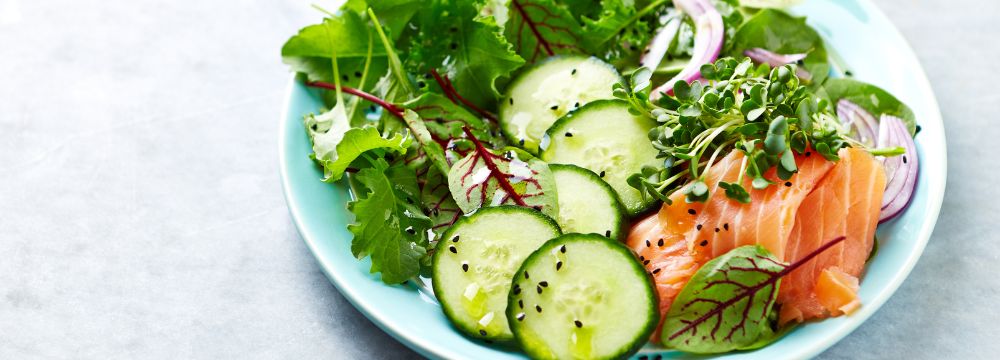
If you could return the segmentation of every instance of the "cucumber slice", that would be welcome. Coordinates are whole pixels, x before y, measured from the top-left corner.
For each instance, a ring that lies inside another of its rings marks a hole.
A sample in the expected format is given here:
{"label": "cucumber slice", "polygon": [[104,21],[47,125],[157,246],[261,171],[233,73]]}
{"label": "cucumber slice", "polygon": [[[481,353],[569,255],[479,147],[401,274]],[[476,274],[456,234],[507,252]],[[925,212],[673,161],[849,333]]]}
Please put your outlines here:
{"label": "cucumber slice", "polygon": [[624,208],[621,204],[614,190],[596,174],[589,170],[573,165],[553,164],[549,166],[554,176],[557,190],[559,210],[557,221],[564,232],[569,233],[594,233],[603,235],[610,238],[619,240],[622,234]]}
{"label": "cucumber slice", "polygon": [[662,160],[656,158],[658,153],[647,137],[648,131],[656,125],[655,121],[649,118],[630,114],[626,103],[618,100],[602,100],[593,102],[559,120],[547,131],[540,156],[545,162],[577,165],[595,172],[615,190],[629,215],[633,216],[645,210],[657,201],[653,197],[644,195],[636,189],[628,185],[627,178],[633,174],[640,172],[643,166],[662,166]]}
{"label": "cucumber slice", "polygon": [[537,153],[540,142],[546,130],[558,119],[573,110],[595,100],[613,98],[612,85],[622,80],[614,67],[594,57],[574,56],[561,56],[550,58],[523,72],[509,85],[499,107],[501,130],[510,141],[533,153]]}
{"label": "cucumber slice", "polygon": [[512,340],[513,336],[504,317],[510,285],[514,273],[526,257],[548,240],[560,235],[560,230],[555,221],[535,209],[513,206],[501,206],[480,209],[474,214],[459,220],[443,234],[434,252],[432,277],[434,293],[441,304],[445,314],[459,330],[476,338],[498,341]]}
{"label": "cucumber slice", "polygon": [[619,242],[596,234],[566,234],[550,241],[529,256],[515,275],[507,309],[507,319],[519,344],[532,359],[603,359],[624,358],[636,352],[649,338],[658,322],[658,302],[651,278],[629,249]]}

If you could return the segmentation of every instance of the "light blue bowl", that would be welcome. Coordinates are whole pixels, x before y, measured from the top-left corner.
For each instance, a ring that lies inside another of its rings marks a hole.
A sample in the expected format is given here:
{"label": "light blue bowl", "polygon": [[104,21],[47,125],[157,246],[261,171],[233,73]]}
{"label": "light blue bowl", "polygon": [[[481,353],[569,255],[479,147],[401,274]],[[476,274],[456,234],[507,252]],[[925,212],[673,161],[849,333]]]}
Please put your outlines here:
{"label": "light blue bowl", "polygon": [[[908,210],[900,218],[879,227],[880,244],[879,253],[869,264],[860,289],[862,307],[853,315],[830,319],[801,326],[779,341],[759,350],[726,354],[718,357],[725,359],[799,359],[815,356],[845,336],[867,319],[889,298],[910,272],[923,251],[934,227],[941,206],[946,180],[946,150],[943,125],[937,103],[922,68],[904,39],[880,11],[868,0],[813,0],[792,9],[794,13],[808,16],[808,20],[825,38],[829,46],[858,79],[883,87],[912,107],[922,128],[917,140],[921,164],[916,194]],[[357,308],[382,329],[413,349],[430,358],[465,359],[524,359],[520,353],[498,349],[463,337],[451,327],[434,299],[413,286],[387,286],[368,272],[370,261],[357,261],[350,253],[351,234],[345,228],[352,219],[344,206],[350,197],[346,183],[332,185],[321,182],[322,172],[308,157],[311,147],[301,120],[304,114],[317,111],[321,105],[319,94],[292,80],[290,86],[281,128],[279,149],[284,190],[290,211],[303,238],[332,282]],[[664,358],[697,358],[691,355],[660,349],[649,345],[640,354],[662,354]]]}

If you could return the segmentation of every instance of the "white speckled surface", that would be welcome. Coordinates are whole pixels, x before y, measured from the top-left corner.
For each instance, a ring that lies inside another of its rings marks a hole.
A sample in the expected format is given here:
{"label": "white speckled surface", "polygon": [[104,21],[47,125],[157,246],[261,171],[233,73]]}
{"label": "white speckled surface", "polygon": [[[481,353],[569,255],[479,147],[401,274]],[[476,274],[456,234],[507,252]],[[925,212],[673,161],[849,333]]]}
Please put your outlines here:
{"label": "white speckled surface", "polygon": [[[287,73],[277,54],[282,42],[301,26],[319,19],[304,1],[0,0],[0,295],[0,359],[45,358],[123,359],[140,358],[409,358],[417,356],[386,335],[356,311],[323,276],[293,227],[283,200],[277,170],[277,128]],[[999,2],[958,0],[954,11],[938,0],[880,0],[876,1],[911,42],[936,90],[946,124],[950,155],[949,184],[939,224],[923,258],[895,296],[866,324],[820,357],[830,359],[887,358],[992,358],[1000,354],[1000,343],[994,340],[1000,313],[995,307],[1000,287],[1000,248],[992,225],[1000,216],[1000,188],[987,178],[1000,174],[1000,161],[986,153],[1000,136],[995,108],[1000,102]]]}

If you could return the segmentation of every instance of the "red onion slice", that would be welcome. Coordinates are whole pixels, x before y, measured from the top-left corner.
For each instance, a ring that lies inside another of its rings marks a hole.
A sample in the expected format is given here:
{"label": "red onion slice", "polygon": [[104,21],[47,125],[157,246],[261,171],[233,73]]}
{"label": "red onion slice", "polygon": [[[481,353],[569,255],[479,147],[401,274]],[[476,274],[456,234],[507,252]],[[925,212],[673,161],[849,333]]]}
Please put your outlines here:
{"label": "red onion slice", "polygon": [[883,160],[887,174],[887,185],[883,198],[879,223],[887,221],[899,215],[909,204],[915,192],[916,182],[919,169],[919,162],[914,141],[905,122],[896,116],[882,115],[880,119],[879,138],[878,147],[894,147],[899,146],[905,149],[904,154],[892,157],[888,157]]}
{"label": "red onion slice", "polygon": [[669,49],[680,28],[682,21],[680,17],[673,17],[668,21],[652,40],[640,60],[640,65],[648,68],[653,71],[656,71]]}
{"label": "red onion slice", "polygon": [[860,142],[870,147],[875,147],[878,141],[877,137],[879,133],[879,124],[873,116],[856,104],[845,99],[838,100],[836,108],[837,114],[843,124],[850,130],[853,137]]}
{"label": "red onion slice", "polygon": [[[778,54],[762,48],[752,48],[744,51],[744,55],[750,58],[757,63],[765,63],[772,67],[776,67],[795,63],[806,58],[807,54],[803,53],[797,54]],[[811,74],[801,66],[796,66],[796,75],[800,78],[808,81],[812,79]]]}
{"label": "red onion slice", "polygon": [[709,0],[675,0],[675,6],[695,20],[695,34],[693,56],[685,67],[676,75],[665,83],[653,90],[649,97],[653,101],[659,100],[663,93],[672,94],[673,90],[673,84],[680,80],[691,82],[697,80],[701,77],[700,69],[702,65],[713,62],[717,59],[722,47],[725,30],[721,15]]}

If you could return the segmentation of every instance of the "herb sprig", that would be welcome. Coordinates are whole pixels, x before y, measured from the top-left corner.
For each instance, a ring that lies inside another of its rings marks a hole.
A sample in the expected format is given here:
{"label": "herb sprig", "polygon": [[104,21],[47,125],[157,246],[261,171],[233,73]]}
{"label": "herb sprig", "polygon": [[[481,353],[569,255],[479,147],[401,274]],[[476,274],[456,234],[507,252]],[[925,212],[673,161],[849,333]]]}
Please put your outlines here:
{"label": "herb sprig", "polygon": [[764,176],[770,169],[776,168],[777,177],[785,181],[798,171],[793,155],[813,151],[832,161],[837,160],[837,151],[850,143],[827,101],[815,94],[795,76],[795,64],[771,68],[765,64],[755,67],[750,59],[723,58],[700,68],[704,81],[689,84],[683,81],[675,82],[673,95],[664,95],[655,103],[649,101],[651,70],[643,68],[633,71],[624,82],[615,86],[615,96],[630,103],[633,113],[649,115],[660,124],[649,133],[650,140],[664,161],[662,168],[646,168],[629,178],[630,185],[669,204],[667,195],[687,184],[682,190],[688,202],[705,201],[709,196],[706,176],[718,156],[734,150],[744,152],[747,160],[742,162],[739,178],[735,182],[719,184],[729,198],[745,203],[750,202],[749,191],[743,186],[745,177],[750,177],[752,189],[765,189],[773,183]]}

